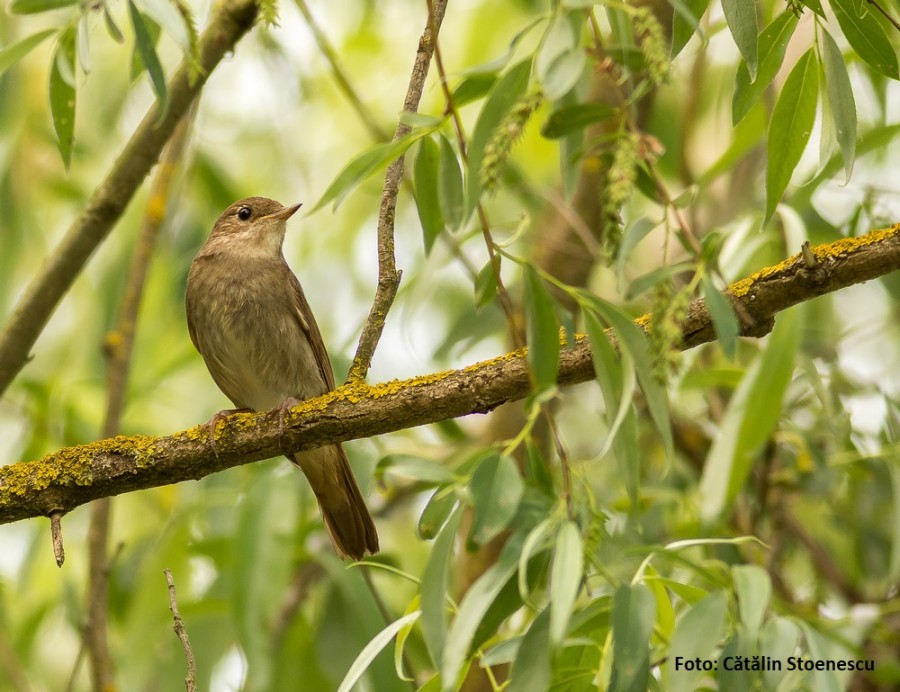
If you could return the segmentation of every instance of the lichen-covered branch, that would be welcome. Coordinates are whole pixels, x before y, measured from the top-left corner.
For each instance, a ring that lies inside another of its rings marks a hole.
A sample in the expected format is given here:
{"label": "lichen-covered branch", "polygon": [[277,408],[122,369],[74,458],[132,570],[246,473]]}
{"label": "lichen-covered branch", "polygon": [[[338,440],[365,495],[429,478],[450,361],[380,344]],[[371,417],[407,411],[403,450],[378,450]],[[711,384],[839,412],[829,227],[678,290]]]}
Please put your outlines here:
{"label": "lichen-covered branch", "polygon": [[[257,414],[233,414],[216,425],[216,451],[210,448],[208,430],[200,426],[165,437],[123,436],[59,450],[39,460],[0,467],[0,524],[69,510],[97,498],[199,478],[235,466],[273,457],[287,450],[298,451],[347,440],[376,435],[475,413],[485,413],[508,401],[522,399],[531,391],[524,348],[462,369],[370,386],[358,379],[318,398],[296,405],[284,418],[282,435],[278,410]],[[739,302],[756,323],[744,328],[747,335],[766,334],[776,314],[798,303],[900,270],[900,223],[890,228],[812,248],[729,286],[731,299]],[[573,347],[561,353],[558,382],[564,387],[594,378],[590,347],[585,336],[577,336]],[[685,349],[713,340],[716,335],[702,299],[693,303],[683,327]],[[645,327],[650,321],[646,315],[636,322]]]}
{"label": "lichen-covered branch", "polygon": [[[402,155],[388,167],[385,175],[377,226],[378,268],[378,281],[373,303],[361,334],[354,359],[348,377],[348,382],[363,381],[368,373],[374,353],[383,331],[387,314],[394,300],[400,283],[401,273],[397,270],[394,252],[394,230],[397,199],[404,168],[404,158]],[[418,109],[438,33],[446,10],[447,0],[435,0],[428,17],[424,31],[420,39],[403,108],[406,112],[414,112]],[[394,136],[395,141],[411,132],[411,126],[401,122],[397,126]]]}
{"label": "lichen-covered branch", "polygon": [[103,182],[98,186],[54,253],[24,292],[0,338],[0,396],[27,362],[31,350],[56,307],[81,271],[91,255],[106,237],[153,166],[177,125],[196,98],[209,76],[223,58],[252,26],[257,10],[256,0],[225,0],[218,8],[200,42],[200,56],[201,74],[192,80],[190,67],[183,65],[170,80],[168,109],[161,118],[156,102],[149,110]]}

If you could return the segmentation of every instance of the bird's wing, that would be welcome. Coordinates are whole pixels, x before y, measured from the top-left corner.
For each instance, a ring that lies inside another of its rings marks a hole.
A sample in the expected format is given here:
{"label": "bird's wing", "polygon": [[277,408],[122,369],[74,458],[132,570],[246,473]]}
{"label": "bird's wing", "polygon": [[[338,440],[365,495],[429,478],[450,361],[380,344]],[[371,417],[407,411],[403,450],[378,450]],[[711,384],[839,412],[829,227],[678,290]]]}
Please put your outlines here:
{"label": "bird's wing", "polygon": [[323,379],[327,386],[329,391],[335,388],[334,375],[322,336],[306,298],[299,281],[293,273],[289,271],[291,291],[294,307],[294,314],[302,330],[306,335]]}

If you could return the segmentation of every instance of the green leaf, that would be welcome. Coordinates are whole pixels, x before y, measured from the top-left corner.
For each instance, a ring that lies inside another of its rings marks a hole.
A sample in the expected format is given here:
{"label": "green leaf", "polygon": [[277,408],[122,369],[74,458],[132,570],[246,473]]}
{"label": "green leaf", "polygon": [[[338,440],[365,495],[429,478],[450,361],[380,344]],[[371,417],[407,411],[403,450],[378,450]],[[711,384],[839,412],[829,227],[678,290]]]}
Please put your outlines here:
{"label": "green leaf", "polygon": [[469,538],[470,542],[479,545],[484,545],[507,527],[515,514],[525,489],[515,461],[508,456],[495,454],[487,458],[478,466],[473,474],[469,485],[474,511],[474,517]]}
{"label": "green leaf", "polygon": [[620,348],[626,350],[634,361],[639,382],[644,393],[651,416],[662,438],[668,459],[672,457],[674,447],[668,411],[667,399],[665,390],[654,378],[649,347],[645,336],[628,315],[615,306],[586,291],[578,291],[578,301],[583,309],[595,312],[612,327],[619,341]]}
{"label": "green leaf", "polygon": [[493,259],[489,259],[485,265],[478,272],[475,279],[475,302],[476,308],[481,308],[493,301],[497,293],[497,288],[496,273],[494,270],[494,263],[500,264],[500,256],[498,255]]}
{"label": "green leaf", "polygon": [[31,35],[14,44],[8,46],[0,51],[0,76],[20,60],[38,45],[50,36],[56,33],[56,29],[49,29]]}
{"label": "green leaf", "polygon": [[458,500],[456,493],[445,487],[439,487],[432,495],[422,512],[417,527],[419,535],[423,540],[429,540],[435,537],[450,515]]}
{"label": "green leaf", "polygon": [[751,78],[747,65],[743,61],[739,64],[735,81],[735,87],[732,103],[732,123],[736,126],[747,115],[777,74],[784,60],[786,49],[798,23],[797,17],[789,10],[785,10],[766,27],[759,37],[759,51],[762,56],[755,80]]}
{"label": "green leaf", "polygon": [[135,34],[136,46],[144,66],[148,74],[159,105],[160,119],[164,116],[168,107],[168,95],[164,72],[155,50],[155,43],[145,23],[145,19],[138,9],[133,0],[128,1],[129,12]]}
{"label": "green leaf", "polygon": [[49,81],[49,98],[52,118],[57,137],[57,143],[60,154],[66,169],[69,167],[74,139],[76,100],[76,90],[73,76],[75,57],[75,39],[74,28],[70,27],[61,34],[57,48],[51,63],[51,71]]}
{"label": "green leaf", "polygon": [[674,59],[681,51],[690,39],[699,29],[699,21],[705,13],[711,0],[672,0],[674,11],[672,33],[672,44],[669,56]]}
{"label": "green leaf", "polygon": [[444,649],[441,668],[442,692],[451,692],[457,689],[459,677],[469,653],[469,649],[476,631],[484,616],[500,593],[515,573],[523,541],[521,534],[513,534],[504,547],[498,560],[482,574],[467,592],[449,629]]}
{"label": "green leaf", "polygon": [[768,605],[772,590],[771,582],[768,574],[765,569],[756,565],[736,565],[731,568],[737,597],[741,621],[751,641],[755,642],[763,622]]}
{"label": "green leaf", "polygon": [[788,77],[775,105],[769,128],[767,142],[766,208],[765,221],[769,221],[789,183],[793,172],[800,159],[808,141],[814,124],[818,89],[818,75],[814,50],[810,49],[800,58]]}
{"label": "green leaf", "polygon": [[758,44],[757,40],[758,30],[756,11],[756,3],[743,0],[722,0],[722,6],[726,21],[737,46],[743,57],[752,80],[756,79],[758,64]]}
{"label": "green leaf", "polygon": [[9,11],[14,14],[33,14],[75,5],[78,0],[14,0],[8,7]]}
{"label": "green leaf", "polygon": [[395,141],[375,145],[349,162],[336,177],[328,187],[322,197],[311,210],[315,212],[333,200],[335,208],[353,191],[364,181],[376,172],[403,155],[409,147],[418,140],[431,133],[429,129],[415,130]]}
{"label": "green leaf", "polygon": [[559,323],[554,309],[553,302],[541,279],[533,267],[525,265],[524,270],[526,325],[526,336],[528,348],[527,359],[535,380],[535,389],[539,391],[555,386],[557,377],[559,362],[560,340]]}
{"label": "green leaf", "polygon": [[466,202],[465,217],[468,218],[479,202],[481,195],[480,170],[485,148],[502,120],[524,94],[528,85],[531,67],[531,60],[524,60],[511,68],[500,78],[491,91],[480,113],[471,137],[468,150],[468,161],[466,169],[466,185],[465,198]]}
{"label": "green leaf", "polygon": [[424,137],[419,144],[419,150],[414,163],[413,173],[416,205],[422,229],[424,246],[426,255],[430,253],[436,239],[444,228],[444,221],[442,216],[438,192],[438,178],[440,151],[436,142],[430,137]]}
{"label": "green leaf", "polygon": [[[800,630],[791,620],[781,617],[775,617],[764,626],[760,636],[759,650],[761,655],[770,657],[775,660],[784,656],[784,652],[795,651],[800,637]],[[771,690],[779,689],[779,684],[788,671],[767,671],[764,675],[766,685],[765,688]]]}
{"label": "green leaf", "polygon": [[571,521],[566,521],[562,526],[557,537],[557,542],[554,552],[550,583],[550,641],[554,648],[558,648],[562,643],[580,587],[583,575],[583,553],[582,538],[577,525]]}
{"label": "green leaf", "polygon": [[857,134],[857,112],[851,84],[845,62],[838,46],[828,32],[823,28],[821,34],[826,87],[829,106],[833,117],[837,139],[843,157],[846,180],[850,179],[855,158]]}
{"label": "green leaf", "polygon": [[632,586],[624,585],[619,587],[614,594],[612,619],[613,627],[613,661],[611,678],[609,688],[610,692],[628,692],[647,689],[650,666],[650,641],[656,617],[656,600],[648,587],[642,584]]}
{"label": "green leaf", "polygon": [[108,3],[104,1],[102,4],[104,20],[108,32],[114,41],[121,44],[125,41],[123,33],[111,15],[109,10]]}
{"label": "green leaf", "polygon": [[367,644],[353,663],[338,688],[338,692],[351,692],[355,685],[378,655],[403,628],[416,621],[420,616],[420,611],[415,611],[400,618],[387,626],[380,632]]}
{"label": "green leaf", "polygon": [[586,126],[606,119],[618,113],[619,109],[600,103],[578,103],[561,107],[550,114],[541,128],[541,134],[548,139],[558,139],[576,130],[583,130]]}
{"label": "green leaf", "polygon": [[769,438],[781,414],[783,397],[791,378],[799,340],[800,322],[797,311],[791,310],[780,314],[776,325],[763,352],[757,357],[744,377],[729,403],[717,435],[708,453],[700,485],[702,518],[709,520],[716,518],[725,507],[729,506],[749,474],[755,455]]}
{"label": "green leaf", "polygon": [[621,241],[616,262],[616,272],[617,282],[621,285],[624,279],[625,266],[629,255],[642,239],[659,224],[656,222],[646,217],[640,217],[626,227]]}
{"label": "green leaf", "polygon": [[462,507],[458,507],[441,530],[435,541],[422,574],[422,581],[420,586],[422,618],[421,624],[424,640],[435,666],[440,666],[447,629],[447,616],[446,605],[450,581],[449,569],[454,545],[463,514]]}
{"label": "green leaf", "polygon": [[724,295],[717,290],[709,276],[704,274],[702,281],[703,290],[707,308],[712,319],[714,328],[718,339],[727,358],[731,360],[735,357],[740,326],[732,304]]}
{"label": "green leaf", "polygon": [[463,226],[465,208],[462,175],[458,159],[447,137],[441,136],[438,177],[438,194],[441,212],[448,228],[454,231],[458,230]]}
{"label": "green leaf", "polygon": [[[900,69],[895,49],[880,23],[867,5],[856,0],[831,0],[830,4],[846,39],[862,60],[877,71],[895,80],[900,79]],[[859,8],[864,8],[860,15]]]}
{"label": "green leaf", "polygon": [[142,12],[151,18],[158,25],[186,52],[191,52],[191,43],[189,33],[184,18],[177,9],[174,3],[169,0],[139,0]]}
{"label": "green leaf", "polygon": [[696,264],[695,260],[686,260],[677,263],[660,267],[649,272],[635,279],[629,283],[625,292],[625,300],[630,301],[639,296],[647,290],[672,277],[681,274],[694,271]]}
{"label": "green leaf", "polygon": [[78,57],[78,61],[82,69],[85,74],[89,73],[91,68],[89,44],[89,29],[87,15],[81,17],[77,23],[76,36],[76,48]]}
{"label": "green leaf", "polygon": [[511,672],[510,682],[506,692],[532,692],[536,690],[551,690],[552,675],[549,642],[550,616],[550,608],[544,608],[532,622],[525,634],[521,639]]}
{"label": "green leaf", "polygon": [[375,472],[376,479],[380,481],[387,472],[408,478],[417,481],[429,483],[448,483],[454,480],[453,473],[443,465],[433,460],[408,454],[389,454],[379,460]]}
{"label": "green leaf", "polygon": [[453,91],[451,95],[455,106],[459,108],[469,103],[484,97],[497,82],[498,76],[496,72],[479,72],[466,77]]}
{"label": "green leaf", "polygon": [[684,665],[684,661],[698,659],[702,661],[715,661],[717,657],[717,646],[725,633],[727,609],[727,598],[723,592],[717,591],[700,601],[681,617],[677,623],[673,634],[666,667],[668,682],[667,689],[673,692],[692,692],[698,688],[697,683],[703,671],[695,667],[691,669]]}

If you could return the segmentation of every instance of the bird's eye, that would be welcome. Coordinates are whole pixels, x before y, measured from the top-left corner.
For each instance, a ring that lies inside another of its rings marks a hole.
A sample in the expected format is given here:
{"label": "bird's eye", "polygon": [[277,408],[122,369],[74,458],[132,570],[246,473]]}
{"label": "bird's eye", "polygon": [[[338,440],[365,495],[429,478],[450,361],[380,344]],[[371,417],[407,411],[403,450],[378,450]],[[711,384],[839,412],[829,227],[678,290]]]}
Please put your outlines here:
{"label": "bird's eye", "polygon": [[250,207],[246,206],[242,206],[238,211],[237,215],[240,220],[245,221],[249,219],[252,215],[252,211]]}

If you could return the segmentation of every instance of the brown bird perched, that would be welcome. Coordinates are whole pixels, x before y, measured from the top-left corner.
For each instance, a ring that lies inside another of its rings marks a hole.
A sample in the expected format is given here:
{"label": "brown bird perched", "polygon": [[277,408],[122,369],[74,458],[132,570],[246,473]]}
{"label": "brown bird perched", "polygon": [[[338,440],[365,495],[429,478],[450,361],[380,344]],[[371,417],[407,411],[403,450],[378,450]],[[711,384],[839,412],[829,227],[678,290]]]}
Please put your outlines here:
{"label": "brown bird perched", "polygon": [[[186,291],[186,312],[190,336],[219,389],[241,410],[263,411],[323,394],[334,389],[334,378],[323,339],[300,284],[283,257],[282,247],[287,221],[301,205],[287,207],[264,197],[251,197],[233,203],[220,215],[209,237],[190,267]],[[379,551],[377,533],[341,444],[286,456],[304,472],[317,498],[324,520],[338,555],[356,560]]]}

